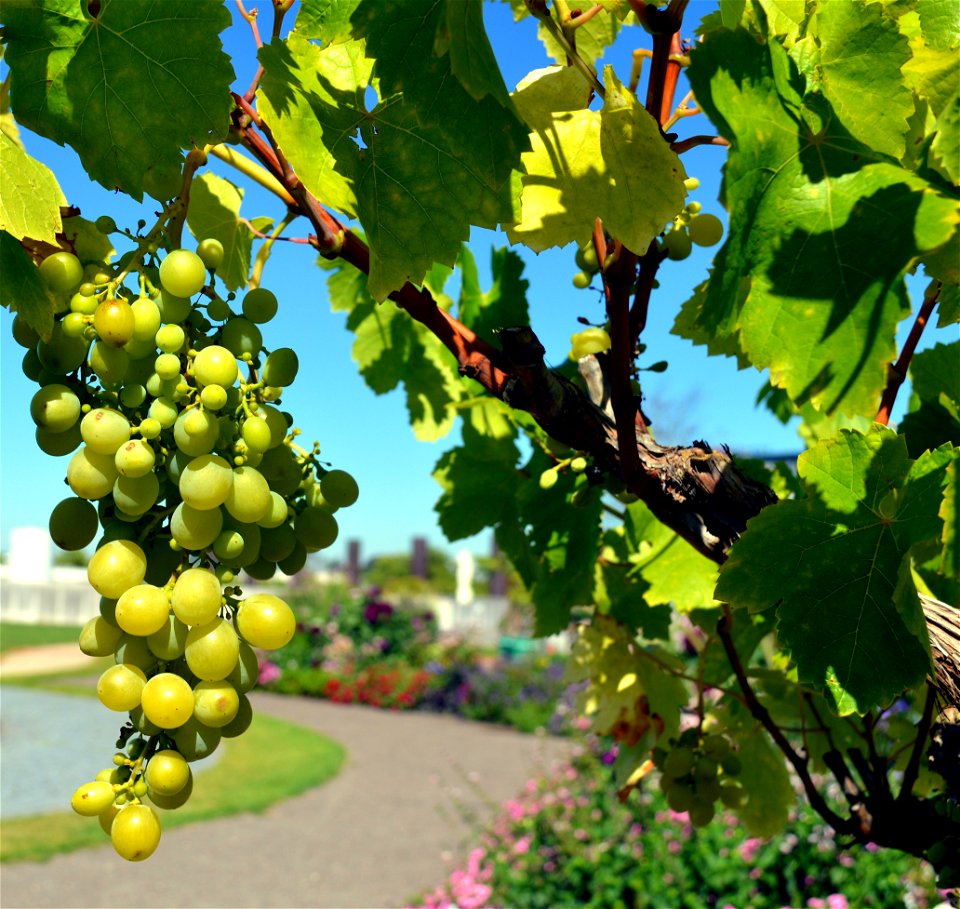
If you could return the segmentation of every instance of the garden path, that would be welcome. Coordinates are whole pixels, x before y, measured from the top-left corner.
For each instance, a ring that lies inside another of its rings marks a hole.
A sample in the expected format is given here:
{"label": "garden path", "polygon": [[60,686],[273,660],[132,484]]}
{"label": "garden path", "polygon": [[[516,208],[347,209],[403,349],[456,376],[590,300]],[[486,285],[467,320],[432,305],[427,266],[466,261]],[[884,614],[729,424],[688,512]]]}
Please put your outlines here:
{"label": "garden path", "polygon": [[262,815],[242,814],[165,831],[158,853],[143,863],[129,865],[117,857],[110,845],[57,856],[47,862],[4,864],[0,886],[0,907],[26,907],[262,907],[344,909],[383,909],[403,905],[408,897],[443,880],[450,869],[444,857],[464,845],[474,827],[468,815],[483,823],[500,803],[518,793],[525,781],[561,758],[571,746],[568,741],[520,734],[511,730],[440,715],[392,712],[257,692],[252,697],[255,709],[322,732],[344,745],[348,753],[342,772],[329,783],[271,807]]}

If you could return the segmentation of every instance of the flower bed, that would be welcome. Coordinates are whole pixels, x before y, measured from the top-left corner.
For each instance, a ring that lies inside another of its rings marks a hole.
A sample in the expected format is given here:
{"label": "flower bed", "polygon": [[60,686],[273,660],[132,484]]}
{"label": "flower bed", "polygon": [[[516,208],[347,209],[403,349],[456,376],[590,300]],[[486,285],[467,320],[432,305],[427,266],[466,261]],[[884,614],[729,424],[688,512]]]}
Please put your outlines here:
{"label": "flower bed", "polygon": [[446,882],[413,903],[424,909],[473,909],[503,907],[514,909],[660,909],[677,906],[686,909],[852,909],[862,907],[923,909],[940,903],[930,868],[900,853],[865,848],[843,851],[808,808],[792,816],[787,835],[766,841],[751,837],[731,814],[702,829],[694,829],[686,815],[671,811],[654,785],[636,793],[623,805],[613,800],[609,764],[613,753],[598,754],[586,749],[557,775],[529,782],[522,796],[510,802]]}

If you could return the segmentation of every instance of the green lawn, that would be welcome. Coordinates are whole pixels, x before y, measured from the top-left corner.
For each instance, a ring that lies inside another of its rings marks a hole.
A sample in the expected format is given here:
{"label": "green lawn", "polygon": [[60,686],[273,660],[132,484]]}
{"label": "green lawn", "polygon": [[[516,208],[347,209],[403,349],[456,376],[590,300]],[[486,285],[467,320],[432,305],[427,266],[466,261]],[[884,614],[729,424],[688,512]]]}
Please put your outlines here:
{"label": "green lawn", "polygon": [[80,627],[70,626],[36,625],[0,622],[0,652],[23,647],[62,643],[77,643]]}
{"label": "green lawn", "polygon": [[[205,772],[198,763],[193,795],[184,807],[171,811],[159,811],[162,826],[166,830],[179,825],[242,812],[260,812],[276,802],[326,782],[339,772],[346,753],[338,743],[308,729],[265,715],[257,714],[249,730],[240,737],[221,742],[223,753],[218,762]],[[54,854],[106,843],[107,839],[95,818],[83,818],[72,812],[66,811],[4,821],[0,830],[0,861],[45,860]],[[64,779],[63,805],[68,806],[73,789],[85,781]],[[113,753],[112,742],[104,742],[105,767]]]}

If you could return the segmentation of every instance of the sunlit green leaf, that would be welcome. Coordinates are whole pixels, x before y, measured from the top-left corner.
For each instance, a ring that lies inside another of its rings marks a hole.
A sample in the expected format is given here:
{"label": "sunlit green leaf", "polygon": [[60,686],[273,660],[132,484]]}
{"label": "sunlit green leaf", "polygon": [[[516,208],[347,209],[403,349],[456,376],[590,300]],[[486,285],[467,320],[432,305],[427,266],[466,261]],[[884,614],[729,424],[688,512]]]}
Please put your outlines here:
{"label": "sunlit green leaf", "polygon": [[62,228],[60,206],[66,205],[67,201],[52,171],[43,164],[30,156],[12,139],[5,133],[0,132],[0,228],[18,239],[27,237],[54,244],[57,234]]}

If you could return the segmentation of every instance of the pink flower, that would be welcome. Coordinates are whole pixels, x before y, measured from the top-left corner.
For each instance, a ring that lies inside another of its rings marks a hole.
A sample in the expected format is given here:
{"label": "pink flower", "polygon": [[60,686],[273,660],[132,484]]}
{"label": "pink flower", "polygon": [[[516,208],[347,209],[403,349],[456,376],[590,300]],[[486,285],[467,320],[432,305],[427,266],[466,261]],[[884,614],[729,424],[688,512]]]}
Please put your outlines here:
{"label": "pink flower", "polygon": [[742,843],[739,849],[740,856],[744,862],[749,863],[753,862],[757,852],[762,844],[762,840],[758,838],[749,838]]}
{"label": "pink flower", "polygon": [[517,821],[521,820],[524,816],[525,813],[523,805],[517,800],[509,800],[505,805],[506,810],[512,820]]}
{"label": "pink flower", "polygon": [[828,909],[848,909],[848,902],[845,896],[841,894],[832,894],[827,897],[827,903]]}
{"label": "pink flower", "polygon": [[520,855],[526,854],[529,850],[531,842],[530,836],[524,836],[516,842],[513,848],[513,853]]}
{"label": "pink flower", "polygon": [[262,685],[271,683],[279,679],[282,674],[278,666],[267,660],[262,660],[259,666],[258,679],[258,683]]}

